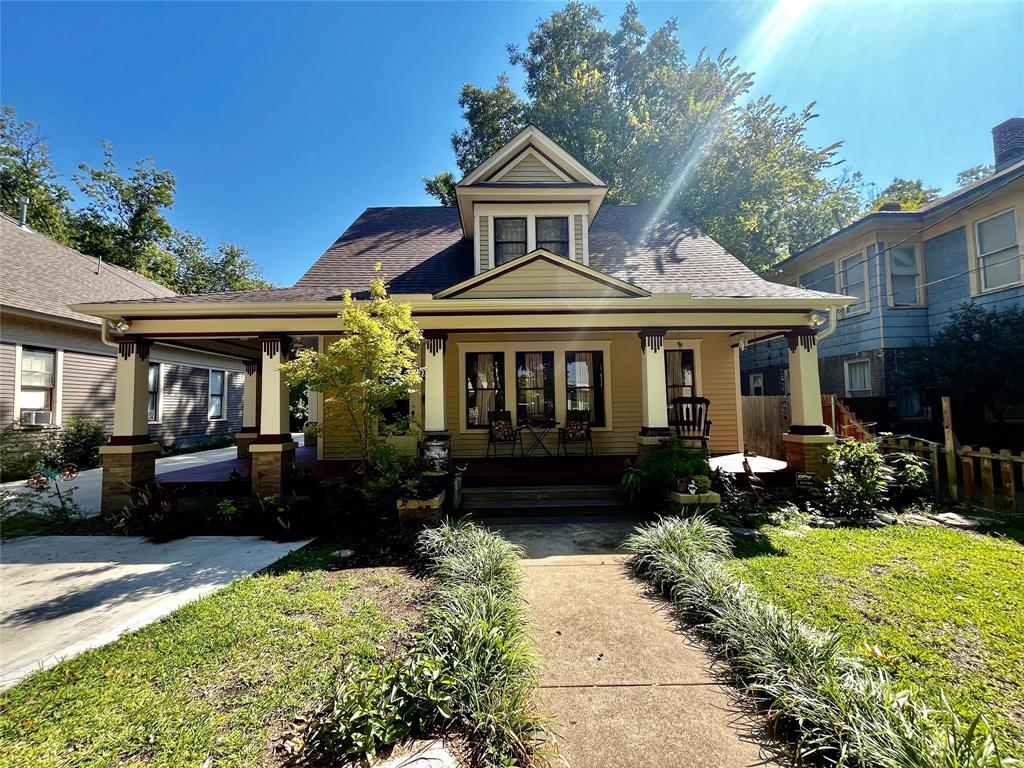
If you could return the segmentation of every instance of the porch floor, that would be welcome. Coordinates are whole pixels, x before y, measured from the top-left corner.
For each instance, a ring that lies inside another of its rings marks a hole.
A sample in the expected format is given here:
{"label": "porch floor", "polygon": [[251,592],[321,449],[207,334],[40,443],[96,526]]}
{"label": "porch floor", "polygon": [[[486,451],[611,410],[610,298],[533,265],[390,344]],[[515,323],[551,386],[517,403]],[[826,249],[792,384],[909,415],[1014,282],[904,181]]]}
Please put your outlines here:
{"label": "porch floor", "polygon": [[466,467],[463,477],[464,487],[511,486],[617,485],[621,479],[626,460],[633,456],[592,456],[467,458],[463,459],[455,458],[454,463],[459,467]]}

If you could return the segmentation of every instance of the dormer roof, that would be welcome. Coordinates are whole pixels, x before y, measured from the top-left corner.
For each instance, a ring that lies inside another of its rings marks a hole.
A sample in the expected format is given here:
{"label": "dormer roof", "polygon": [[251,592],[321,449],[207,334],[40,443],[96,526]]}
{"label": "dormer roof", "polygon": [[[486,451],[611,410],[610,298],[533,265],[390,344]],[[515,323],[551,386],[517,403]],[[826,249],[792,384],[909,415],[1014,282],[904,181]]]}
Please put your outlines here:
{"label": "dormer roof", "polygon": [[455,187],[464,234],[470,238],[474,233],[474,205],[479,202],[521,202],[533,200],[548,202],[585,201],[588,205],[589,217],[592,221],[607,194],[607,185],[598,177],[536,126],[531,124],[518,133],[500,149],[467,174]]}

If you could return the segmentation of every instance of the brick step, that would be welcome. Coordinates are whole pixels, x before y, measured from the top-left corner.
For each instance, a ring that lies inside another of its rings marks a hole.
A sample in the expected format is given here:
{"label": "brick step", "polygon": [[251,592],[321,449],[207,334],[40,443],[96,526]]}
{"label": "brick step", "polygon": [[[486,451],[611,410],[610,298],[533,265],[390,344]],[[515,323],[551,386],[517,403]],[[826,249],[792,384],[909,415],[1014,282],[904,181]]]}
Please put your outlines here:
{"label": "brick step", "polygon": [[467,501],[533,501],[556,500],[620,500],[621,496],[617,485],[579,485],[577,486],[504,486],[470,487],[463,489],[463,498]]}

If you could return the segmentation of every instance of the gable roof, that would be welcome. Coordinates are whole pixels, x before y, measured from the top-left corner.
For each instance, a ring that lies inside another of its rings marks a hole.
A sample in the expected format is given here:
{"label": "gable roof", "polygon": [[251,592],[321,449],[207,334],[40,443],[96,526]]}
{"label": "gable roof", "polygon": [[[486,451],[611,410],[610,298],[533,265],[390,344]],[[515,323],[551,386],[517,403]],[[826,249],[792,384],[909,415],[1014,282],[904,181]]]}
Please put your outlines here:
{"label": "gable roof", "polygon": [[152,300],[176,296],[174,292],[134,272],[106,263],[99,264],[96,258],[86,256],[30,229],[20,227],[15,219],[0,213],[0,305],[96,325],[100,323],[99,319],[70,310],[69,304],[135,299]]}
{"label": "gable roof", "polygon": [[573,156],[548,136],[535,125],[530,124],[509,140],[506,144],[468,173],[458,182],[457,187],[466,187],[478,184],[499,182],[505,170],[519,161],[524,154],[530,153],[542,159],[548,165],[557,171],[562,181],[600,187],[608,186]]}
{"label": "gable roof", "polygon": [[650,296],[649,292],[572,260],[543,249],[538,250],[479,274],[435,294],[435,298],[469,297],[518,298],[574,297],[579,298],[606,297],[631,297]]}

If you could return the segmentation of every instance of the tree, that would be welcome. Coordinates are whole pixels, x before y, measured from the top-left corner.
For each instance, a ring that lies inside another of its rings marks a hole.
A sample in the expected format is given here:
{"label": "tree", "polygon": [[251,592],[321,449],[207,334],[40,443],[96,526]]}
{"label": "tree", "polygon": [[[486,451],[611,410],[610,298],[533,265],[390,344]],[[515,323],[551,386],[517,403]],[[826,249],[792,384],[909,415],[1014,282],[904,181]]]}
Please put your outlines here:
{"label": "tree", "polygon": [[124,177],[118,171],[112,143],[103,141],[104,161],[102,167],[94,168],[86,164],[80,165],[81,174],[75,174],[75,181],[91,202],[74,217],[76,247],[84,253],[140,273],[166,284],[171,284],[176,267],[173,256],[160,245],[174,233],[164,214],[174,203],[175,178],[170,171],[155,169],[153,158],[138,159],[130,176]]}
{"label": "tree", "polygon": [[60,181],[51,159],[45,137],[41,135],[36,125],[29,121],[17,121],[15,107],[4,105],[0,114],[0,210],[15,218],[19,218],[21,197],[27,198],[27,223],[31,228],[65,244],[70,244],[68,225],[70,193]]}
{"label": "tree", "polygon": [[930,347],[916,349],[907,362],[905,375],[908,384],[935,398],[945,395],[987,407],[1000,424],[1005,423],[1006,408],[1022,404],[1021,382],[1024,378],[1024,309],[1018,307],[990,310],[973,303],[965,303],[952,313],[950,321],[937,332]]}
{"label": "tree", "polygon": [[456,193],[456,186],[457,182],[453,174],[448,171],[443,171],[432,177],[424,177],[425,191],[430,195],[440,201],[442,205],[452,207],[458,204]]}
{"label": "tree", "polygon": [[903,211],[914,211],[926,205],[937,197],[940,191],[938,188],[927,188],[921,179],[910,180],[897,177],[872,201],[869,207],[869,211],[879,211],[884,205],[898,204]]}
{"label": "tree", "polygon": [[176,262],[176,269],[170,285],[176,292],[186,294],[266,289],[274,286],[262,279],[256,263],[248,258],[243,247],[227,242],[219,244],[216,254],[211,254],[206,242],[202,237],[186,231],[175,230],[164,245]]}
{"label": "tree", "polygon": [[994,166],[990,164],[980,164],[964,170],[958,173],[956,179],[958,187],[963,187],[969,184],[986,178],[994,173]]}
{"label": "tree", "polygon": [[340,316],[345,334],[321,353],[310,349],[302,350],[295,360],[281,366],[289,383],[322,393],[326,416],[344,419],[355,432],[365,475],[373,450],[379,442],[376,428],[385,409],[408,396],[420,381],[419,354],[422,336],[413,318],[411,304],[396,301],[390,296],[378,262],[369,286],[369,300],[356,302],[349,290],[345,292]]}
{"label": "tree", "polygon": [[[808,145],[805,136],[813,105],[793,114],[765,97],[738,107],[737,102],[750,90],[752,78],[724,53],[712,57],[702,51],[691,61],[679,42],[677,21],[670,20],[650,34],[640,21],[638,6],[629,3],[614,33],[602,28],[603,16],[596,7],[573,1],[539,22],[523,49],[509,46],[510,63],[525,71],[525,99],[521,99],[503,78],[489,91],[465,84],[460,100],[466,126],[451,137],[458,167],[465,173],[497,149],[526,124],[533,122],[609,184],[609,200],[622,203],[662,203],[667,211],[688,217],[748,265],[763,269],[849,222],[860,209],[856,176],[847,174],[831,181],[824,176],[837,165],[838,143],[819,148]],[[427,192],[445,202],[445,189],[435,177],[427,180]]]}

